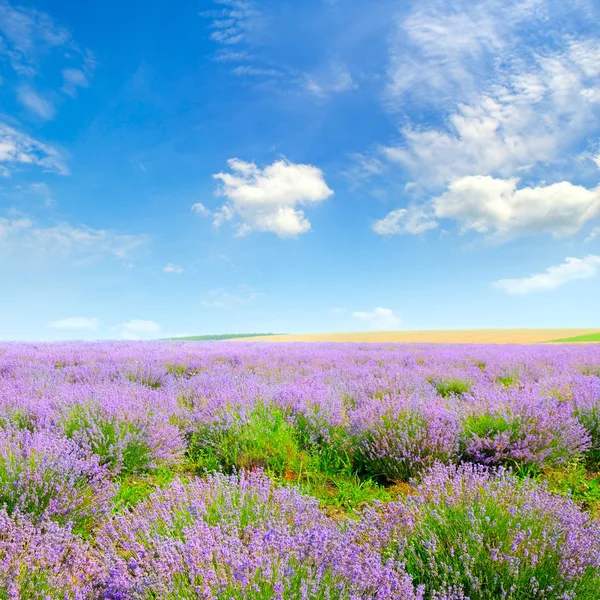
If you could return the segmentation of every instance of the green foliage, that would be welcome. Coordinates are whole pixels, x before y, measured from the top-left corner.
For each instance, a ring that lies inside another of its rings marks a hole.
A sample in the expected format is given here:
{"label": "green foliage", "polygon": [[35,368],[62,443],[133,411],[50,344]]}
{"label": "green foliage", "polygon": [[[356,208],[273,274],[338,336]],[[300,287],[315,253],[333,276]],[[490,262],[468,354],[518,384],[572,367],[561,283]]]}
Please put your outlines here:
{"label": "green foliage", "polygon": [[275,480],[286,485],[298,485],[307,493],[321,500],[324,506],[332,510],[350,511],[373,499],[388,500],[392,497],[385,489],[369,477],[362,478],[357,474],[353,457],[349,454],[350,441],[341,428],[332,428],[327,440],[315,439],[305,418],[298,416],[294,420],[277,408],[260,406],[244,417],[234,417],[232,421],[198,429],[189,437],[188,458],[193,472],[211,472],[220,471],[230,473],[246,469],[262,469]]}
{"label": "green foliage", "polygon": [[600,332],[589,334],[567,338],[553,340],[552,343],[568,343],[591,342],[600,342]]}
{"label": "green foliage", "polygon": [[165,486],[173,480],[175,476],[175,472],[171,469],[161,468],[150,474],[141,476],[129,475],[120,478],[117,482],[118,488],[113,500],[113,510],[116,512],[131,508],[147,498],[150,494]]}
{"label": "green foliage", "polygon": [[463,426],[466,437],[479,436],[479,437],[490,436],[494,436],[505,432],[509,432],[514,435],[518,433],[518,424],[515,422],[509,422],[504,415],[487,413],[468,415],[463,422]]}
{"label": "green foliage", "polygon": [[448,379],[443,379],[433,382],[438,395],[446,399],[453,395],[459,396],[463,394],[471,391],[471,381],[454,378],[450,378]]}
{"label": "green foliage", "polygon": [[572,499],[581,504],[595,516],[600,518],[600,472],[588,471],[583,461],[579,460],[570,463],[560,468],[548,470],[541,475],[541,478],[548,482],[548,487],[551,491],[571,497]]}
{"label": "green foliage", "polygon": [[496,382],[502,385],[506,388],[512,387],[518,384],[519,378],[517,374],[513,372],[509,372],[499,376],[496,378]]}

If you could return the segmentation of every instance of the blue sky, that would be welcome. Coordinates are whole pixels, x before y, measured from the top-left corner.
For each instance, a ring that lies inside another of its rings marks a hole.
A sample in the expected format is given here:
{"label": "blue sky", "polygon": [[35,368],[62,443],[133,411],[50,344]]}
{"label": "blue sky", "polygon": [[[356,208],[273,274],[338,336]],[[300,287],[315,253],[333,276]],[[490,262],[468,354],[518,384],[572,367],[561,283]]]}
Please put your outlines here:
{"label": "blue sky", "polygon": [[596,0],[453,1],[343,0],[98,1],[74,3],[51,0],[20,4],[0,2],[0,339],[151,338],[174,335],[261,331],[290,332],[498,327],[600,326],[600,32],[600,6]]}

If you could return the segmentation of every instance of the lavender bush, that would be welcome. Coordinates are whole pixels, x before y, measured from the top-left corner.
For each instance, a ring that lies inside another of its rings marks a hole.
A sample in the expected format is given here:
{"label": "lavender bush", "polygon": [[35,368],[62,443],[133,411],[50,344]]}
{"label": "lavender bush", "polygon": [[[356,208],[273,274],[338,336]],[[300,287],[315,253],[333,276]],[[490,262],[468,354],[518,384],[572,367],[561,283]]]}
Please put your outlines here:
{"label": "lavender bush", "polygon": [[105,515],[112,492],[112,487],[98,461],[97,457],[87,454],[71,441],[59,435],[44,431],[33,433],[27,430],[0,430],[0,504],[6,511],[27,513],[35,519],[50,518],[63,523],[71,521],[81,527],[97,521]]}
{"label": "lavender bush", "polygon": [[354,426],[357,443],[357,453],[360,458],[364,470],[371,475],[382,476],[389,480],[406,481],[437,461],[452,462],[458,458],[458,418],[436,397],[422,398],[412,396],[408,398],[392,397],[367,403],[355,413]]}
{"label": "lavender bush", "polygon": [[421,594],[414,591],[411,580],[398,565],[384,564],[373,550],[358,544],[319,510],[316,502],[290,489],[274,487],[271,481],[260,473],[227,477],[218,475],[186,485],[180,482],[153,496],[143,505],[109,523],[98,535],[98,540],[105,551],[110,571],[105,598],[168,598],[263,599],[272,598],[291,599],[316,598],[343,599],[366,598],[381,599],[402,598],[407,600],[421,598]]}
{"label": "lavender bush", "polygon": [[569,499],[549,493],[541,486],[527,479],[519,480],[502,469],[496,472],[477,465],[447,466],[437,465],[426,474],[406,501],[369,509],[357,527],[358,535],[385,558],[401,561],[416,583],[424,586],[427,598],[454,600],[465,599],[575,598],[588,599],[600,598],[600,526]]}
{"label": "lavender bush", "polygon": [[573,414],[573,406],[552,398],[542,398],[531,386],[522,389],[502,391],[486,389],[462,404],[458,409],[462,414],[461,452],[464,460],[490,466],[501,465],[512,466],[524,470],[540,469],[567,463],[581,456],[590,448],[590,435],[588,430],[577,421]]}
{"label": "lavender bush", "polygon": [[51,521],[42,521],[35,524],[26,516],[17,511],[10,515],[4,510],[0,510],[0,598],[42,600],[58,598],[66,600],[85,600],[102,597],[103,582],[106,574],[97,554],[79,537],[73,534],[68,527],[63,527]]}

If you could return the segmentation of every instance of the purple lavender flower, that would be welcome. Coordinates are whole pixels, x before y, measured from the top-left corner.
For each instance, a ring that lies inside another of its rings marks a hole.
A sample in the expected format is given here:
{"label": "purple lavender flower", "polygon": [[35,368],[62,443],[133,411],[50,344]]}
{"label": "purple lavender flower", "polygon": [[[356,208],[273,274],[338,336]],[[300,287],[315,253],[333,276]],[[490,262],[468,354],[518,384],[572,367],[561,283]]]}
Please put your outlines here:
{"label": "purple lavender flower", "polygon": [[87,527],[105,516],[108,510],[113,488],[107,479],[105,470],[99,465],[97,457],[87,454],[67,438],[47,431],[31,432],[27,430],[0,430],[0,505],[10,513],[17,511],[29,514],[35,519],[50,518],[61,523],[73,522],[80,527]]}
{"label": "purple lavender flower", "polygon": [[479,389],[456,409],[462,416],[461,451],[463,460],[492,466],[497,465],[515,466],[524,470],[558,466],[579,457],[590,448],[590,435],[573,415],[573,410],[569,403],[561,402],[554,398],[543,398],[533,387],[511,388],[507,390],[485,387]]}
{"label": "purple lavender flower", "polygon": [[10,517],[5,510],[0,510],[0,598],[44,600],[50,598],[59,598],[73,600],[85,600],[101,597],[101,586],[106,574],[96,552],[85,542],[71,532],[68,527],[63,527],[52,521],[33,523],[29,517],[16,511]]}
{"label": "purple lavender flower", "polygon": [[568,498],[553,494],[529,479],[520,480],[501,469],[495,472],[478,465],[446,466],[437,464],[425,475],[405,501],[368,509],[356,527],[357,533],[369,546],[377,549],[383,557],[400,561],[416,583],[426,586],[426,597],[455,599],[520,598],[540,597],[559,598],[599,598],[600,585],[600,526]]}
{"label": "purple lavender flower", "polygon": [[176,482],[169,488],[155,494],[144,504],[106,524],[97,538],[111,567],[107,583],[107,598],[187,597],[226,598],[277,598],[294,599],[322,597],[337,599],[369,598],[378,599],[415,599],[423,597],[414,591],[411,580],[398,564],[385,564],[371,548],[359,543],[320,511],[316,502],[290,489],[275,487],[269,479],[258,473],[230,477],[216,475],[187,484]]}
{"label": "purple lavender flower", "polygon": [[434,396],[424,397],[414,395],[407,397],[395,396],[373,400],[364,403],[353,415],[353,429],[356,437],[357,453],[367,473],[377,476],[383,476],[389,480],[406,481],[437,461],[452,462],[458,457],[458,420],[441,399]]}

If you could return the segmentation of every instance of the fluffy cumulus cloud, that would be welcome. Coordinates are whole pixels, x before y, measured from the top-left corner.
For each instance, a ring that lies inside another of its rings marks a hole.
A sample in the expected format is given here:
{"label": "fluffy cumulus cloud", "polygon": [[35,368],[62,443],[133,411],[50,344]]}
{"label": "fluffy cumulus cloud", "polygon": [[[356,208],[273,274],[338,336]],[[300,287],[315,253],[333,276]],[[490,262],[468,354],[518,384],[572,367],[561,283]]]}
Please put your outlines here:
{"label": "fluffy cumulus cloud", "polygon": [[116,328],[119,335],[122,339],[136,340],[143,339],[151,339],[155,338],[160,334],[161,328],[159,324],[153,321],[137,319],[133,319],[121,324]]}
{"label": "fluffy cumulus cloud", "polygon": [[400,319],[395,314],[393,309],[378,307],[371,311],[360,311],[351,313],[353,317],[367,324],[371,329],[378,330],[383,330],[392,328],[400,323]]}
{"label": "fluffy cumulus cloud", "polygon": [[309,231],[311,226],[300,206],[314,205],[322,202],[335,193],[328,187],[321,169],[311,165],[293,163],[285,159],[278,160],[262,169],[255,164],[237,159],[228,160],[229,172],[223,172],[213,175],[221,183],[218,194],[227,200],[214,216],[214,222],[217,227],[227,221],[239,220],[237,231],[240,236],[252,231],[274,232],[278,237],[294,237]]}
{"label": "fluffy cumulus cloud", "polygon": [[589,189],[566,181],[545,186],[519,186],[518,178],[502,179],[487,176],[467,176],[454,181],[448,186],[448,190],[425,205],[395,210],[374,225],[373,229],[381,235],[409,233],[418,234],[435,227],[438,219],[454,220],[462,231],[474,231],[499,241],[504,241],[522,235],[546,233],[558,238],[572,236],[578,232],[589,222],[600,215],[600,188]]}
{"label": "fluffy cumulus cloud", "polygon": [[493,286],[509,294],[525,294],[536,292],[549,291],[560,287],[572,281],[591,278],[597,276],[600,271],[600,256],[594,255],[589,255],[583,258],[568,257],[562,264],[550,267],[544,272],[531,275],[523,278],[505,279],[494,282]]}
{"label": "fluffy cumulus cloud", "polygon": [[53,172],[63,175],[68,175],[68,169],[59,152],[54,148],[41,142],[14,128],[0,122],[0,175],[9,176],[15,169],[35,166],[45,171]]}
{"label": "fluffy cumulus cloud", "polygon": [[487,176],[463,177],[449,185],[448,191],[433,200],[433,209],[438,218],[453,219],[458,222],[463,230],[473,230],[481,233],[504,237],[533,233],[549,233],[557,237],[567,237],[576,233],[590,220],[600,215],[600,188],[590,189],[572,184],[566,181],[546,186],[518,187],[518,179],[497,179]]}
{"label": "fluffy cumulus cloud", "polygon": [[39,224],[26,217],[4,218],[0,216],[0,257],[20,262],[38,262],[71,260],[84,261],[108,256],[122,260],[128,258],[149,241],[144,235],[125,235],[105,230],[100,230],[82,226],[76,226],[66,223],[47,226]]}
{"label": "fluffy cumulus cloud", "polygon": [[97,330],[101,322],[97,318],[77,317],[70,317],[48,323],[46,327],[54,329],[67,330]]}
{"label": "fluffy cumulus cloud", "polygon": [[181,274],[185,271],[184,270],[181,266],[175,264],[169,263],[163,267],[163,271],[168,274]]}

